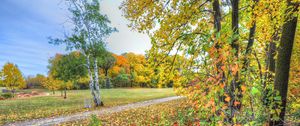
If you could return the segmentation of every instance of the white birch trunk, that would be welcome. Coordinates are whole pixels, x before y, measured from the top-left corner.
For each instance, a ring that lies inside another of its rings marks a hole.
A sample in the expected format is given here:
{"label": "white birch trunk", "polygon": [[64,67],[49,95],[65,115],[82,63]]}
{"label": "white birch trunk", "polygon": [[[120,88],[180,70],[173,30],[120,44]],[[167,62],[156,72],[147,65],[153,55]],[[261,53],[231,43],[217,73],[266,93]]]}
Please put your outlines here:
{"label": "white birch trunk", "polygon": [[94,67],[95,81],[94,85],[96,94],[97,94],[100,100],[101,105],[104,103],[101,103],[100,91],[99,86],[99,78],[98,69],[97,60],[95,57],[94,62]]}
{"label": "white birch trunk", "polygon": [[101,103],[99,95],[96,94],[94,88],[94,80],[92,72],[91,68],[92,70],[91,66],[89,56],[86,56],[87,67],[90,80],[90,84],[89,85],[91,92],[91,93],[93,97],[94,103],[97,105],[95,106],[99,106]]}

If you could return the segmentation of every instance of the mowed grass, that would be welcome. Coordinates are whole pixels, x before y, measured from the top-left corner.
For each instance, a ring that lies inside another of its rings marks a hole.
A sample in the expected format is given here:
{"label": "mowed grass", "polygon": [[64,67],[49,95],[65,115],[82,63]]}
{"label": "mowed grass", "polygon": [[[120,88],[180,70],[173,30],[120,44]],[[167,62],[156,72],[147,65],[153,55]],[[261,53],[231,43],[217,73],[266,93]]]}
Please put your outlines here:
{"label": "mowed grass", "polygon": [[[63,99],[60,95],[60,93],[58,90],[55,95],[43,96],[27,98],[14,99],[8,100],[4,100],[0,101],[0,124],[4,124],[6,123],[24,120],[63,115],[96,109],[101,109],[101,107],[96,108],[84,109],[84,103],[85,99],[91,99],[90,90],[73,90],[67,92],[67,99]],[[102,99],[104,103],[104,107],[108,107],[125,104],[147,100],[166,97],[173,96],[175,95],[174,90],[169,88],[167,89],[149,89],[140,88],[136,89],[101,89],[101,93]]]}

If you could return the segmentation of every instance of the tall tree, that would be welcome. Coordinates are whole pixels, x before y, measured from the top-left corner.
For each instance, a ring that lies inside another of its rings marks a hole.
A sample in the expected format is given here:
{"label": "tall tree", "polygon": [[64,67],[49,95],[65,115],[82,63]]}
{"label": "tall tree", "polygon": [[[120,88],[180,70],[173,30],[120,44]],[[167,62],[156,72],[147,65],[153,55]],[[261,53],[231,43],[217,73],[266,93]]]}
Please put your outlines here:
{"label": "tall tree", "polygon": [[63,83],[62,81],[54,79],[53,77],[49,76],[50,77],[43,78],[41,81],[41,85],[45,88],[46,88],[51,91],[52,91],[53,94],[55,94],[55,90],[59,90],[61,88],[61,84]]}
{"label": "tall tree", "polygon": [[67,50],[75,49],[81,52],[84,56],[86,60],[85,66],[87,67],[88,73],[90,80],[90,85],[89,85],[94,101],[95,105],[98,106],[103,105],[103,102],[101,101],[100,94],[98,78],[97,58],[99,53],[104,47],[98,48],[105,45],[105,39],[113,32],[117,31],[116,29],[109,26],[110,21],[106,15],[101,14],[99,10],[100,8],[100,4],[98,0],[70,0],[66,2],[69,4],[69,9],[72,15],[71,20],[74,26],[72,35],[68,36],[64,39],[50,39],[50,43],[59,44],[67,44]]}
{"label": "tall tree", "polygon": [[[231,24],[232,32],[233,32],[232,37],[233,38],[232,40],[231,47],[234,51],[234,62],[237,62],[239,59],[239,53],[240,49],[239,44],[239,0],[232,0],[231,2],[232,10],[232,14],[231,18],[232,18]],[[235,113],[233,109],[239,109],[241,108],[241,104],[235,105],[233,104],[236,102],[242,103],[241,102],[240,100],[242,96],[241,84],[240,83],[239,76],[239,72],[238,70],[236,71],[232,71],[232,75],[234,76],[230,86],[231,91],[230,92],[231,100],[229,105],[231,110],[230,109],[231,113],[230,121],[233,118]],[[235,93],[236,90],[238,90],[238,93]]]}
{"label": "tall tree", "polygon": [[148,80],[149,82],[149,79],[147,79],[147,75],[148,76],[146,72],[146,68],[145,68],[147,63],[145,57],[142,55],[140,55],[129,52],[129,53],[122,54],[126,57],[127,61],[128,59],[129,69],[130,79],[131,87],[136,86],[145,86],[145,82],[146,84]]}
{"label": "tall tree", "polygon": [[[166,71],[163,75],[159,76],[159,80],[168,80],[167,78],[174,76],[172,70],[175,71],[174,67],[178,58],[182,56],[184,60],[178,66],[178,74],[186,78],[180,80],[185,85],[189,99],[196,110],[207,114],[199,117],[205,119],[210,124],[217,125],[216,122],[221,122],[225,125],[242,124],[246,120],[250,122],[259,120],[260,115],[255,114],[260,113],[268,118],[273,111],[273,109],[262,104],[263,94],[259,94],[265,90],[263,73],[269,69],[264,67],[266,57],[264,50],[268,44],[273,41],[274,33],[281,34],[279,30],[282,24],[286,6],[285,1],[275,0],[262,1],[254,0],[192,0],[188,1],[184,0],[160,0],[156,1],[138,0],[127,0],[122,3],[122,8],[124,15],[130,22],[129,26],[141,32],[147,33],[151,38],[152,48],[150,49],[147,57],[153,66],[160,66],[159,71]],[[251,117],[237,116],[250,113]],[[167,57],[172,55],[173,60],[168,61]],[[272,84],[268,82],[268,87]],[[272,99],[268,95],[268,99]]]}
{"label": "tall tree", "polygon": [[128,59],[127,59],[123,56],[122,55],[112,54],[113,56],[116,60],[115,64],[112,69],[111,74],[112,77],[115,77],[122,72],[124,72],[126,74],[130,73],[129,72],[129,63]]}
{"label": "tall tree", "polygon": [[49,64],[50,63],[48,67],[49,69],[49,74],[55,79],[57,79],[63,81],[65,82],[60,84],[62,85],[60,86],[64,91],[64,98],[66,98],[66,91],[69,87],[70,89],[70,84],[75,83],[79,78],[84,77],[87,75],[87,71],[85,66],[83,64],[85,63],[85,59],[81,53],[76,51],[65,55],[61,55],[57,54],[56,57],[53,58],[49,60]]}
{"label": "tall tree", "polygon": [[281,97],[281,104],[277,106],[280,110],[281,110],[279,115],[280,119],[274,121],[270,121],[270,125],[273,126],[283,126],[284,124],[284,120],[286,109],[287,95],[289,80],[290,65],[291,61],[291,57],[293,46],[296,31],[298,15],[298,11],[299,3],[292,3],[292,1],[291,0],[287,0],[288,4],[288,10],[286,11],[287,17],[288,17],[286,22],[282,27],[282,35],[280,40],[280,44],[278,48],[278,53],[276,65],[275,78],[274,87],[275,91],[278,91]]}
{"label": "tall tree", "polygon": [[108,72],[109,72],[109,68],[110,70],[114,65],[116,61],[116,60],[112,55],[110,52],[106,52],[103,56],[104,57],[100,60],[99,64],[100,62],[100,66],[104,71],[105,77],[106,81],[105,79],[105,84],[106,88],[111,88],[110,80]]}

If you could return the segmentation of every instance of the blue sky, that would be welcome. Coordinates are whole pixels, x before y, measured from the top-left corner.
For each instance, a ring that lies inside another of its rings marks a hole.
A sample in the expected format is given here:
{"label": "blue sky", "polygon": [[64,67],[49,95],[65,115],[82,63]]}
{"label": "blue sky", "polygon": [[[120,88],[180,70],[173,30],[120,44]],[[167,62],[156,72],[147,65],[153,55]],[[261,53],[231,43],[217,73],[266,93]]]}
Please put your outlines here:
{"label": "blue sky", "polygon": [[[1,0],[0,7],[0,69],[7,62],[11,62],[18,65],[22,72],[25,76],[34,75],[38,73],[47,74],[48,59],[58,53],[66,53],[63,46],[55,46],[48,44],[48,39],[46,38],[50,36],[55,37],[62,37],[65,31],[69,31],[67,21],[68,11],[67,11],[63,0]],[[120,0],[101,0],[101,9],[102,13],[107,14],[111,21],[113,26],[117,28],[120,31],[112,34],[107,40],[107,47],[109,51],[119,54],[126,52],[131,52],[143,54],[151,46],[149,37],[143,34],[133,31],[127,27],[128,22],[125,18],[121,16],[121,12],[118,8],[122,1]]]}

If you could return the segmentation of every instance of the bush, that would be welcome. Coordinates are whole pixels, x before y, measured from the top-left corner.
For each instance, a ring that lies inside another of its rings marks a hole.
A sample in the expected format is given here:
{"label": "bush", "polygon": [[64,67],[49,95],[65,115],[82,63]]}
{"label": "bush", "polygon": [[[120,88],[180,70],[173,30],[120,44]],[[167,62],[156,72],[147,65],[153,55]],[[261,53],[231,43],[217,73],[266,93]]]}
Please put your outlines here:
{"label": "bush", "polygon": [[0,95],[0,100],[5,100],[5,98],[1,96]]}
{"label": "bush", "polygon": [[90,121],[89,126],[101,126],[102,125],[100,120],[98,119],[96,115],[92,115]]}
{"label": "bush", "polygon": [[6,99],[14,97],[14,94],[10,93],[5,93],[1,94],[1,98],[2,97]]}
{"label": "bush", "polygon": [[74,88],[77,89],[89,89],[89,78],[85,77],[84,78],[80,78],[75,84],[74,82]]}
{"label": "bush", "polygon": [[130,82],[129,78],[127,74],[120,74],[112,80],[114,88],[115,87],[129,87],[130,83]]}

